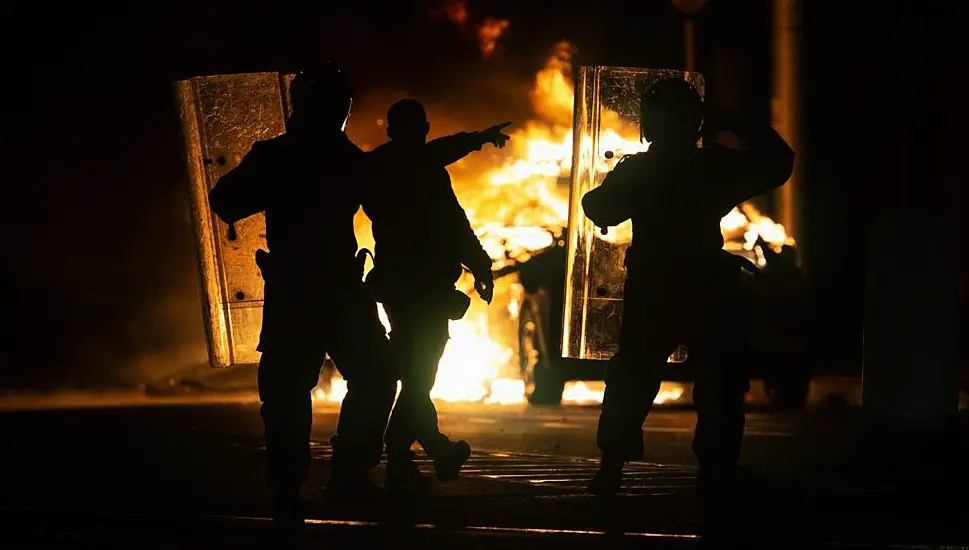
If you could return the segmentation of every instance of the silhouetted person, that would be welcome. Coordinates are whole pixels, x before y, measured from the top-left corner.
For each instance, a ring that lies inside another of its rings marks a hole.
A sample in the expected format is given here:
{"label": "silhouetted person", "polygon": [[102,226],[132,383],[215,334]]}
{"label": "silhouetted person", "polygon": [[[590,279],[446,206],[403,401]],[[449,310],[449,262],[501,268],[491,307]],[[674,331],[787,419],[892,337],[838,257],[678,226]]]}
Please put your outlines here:
{"label": "silhouetted person", "polygon": [[[770,126],[759,126],[725,113],[703,120],[703,104],[696,90],[682,79],[664,79],[651,86],[641,97],[641,132],[651,147],[644,153],[624,158],[607,176],[602,184],[583,196],[582,206],[589,219],[602,229],[632,219],[634,237],[625,257],[626,277],[619,349],[606,368],[606,388],[596,439],[602,455],[600,468],[590,485],[590,491],[605,496],[620,489],[624,462],[643,459],[642,427],[660,386],[660,371],[673,351],[682,343],[689,349],[688,367],[695,373],[693,395],[698,418],[692,446],[699,463],[697,490],[704,497],[722,496],[735,478],[744,427],[744,396],[750,387],[731,343],[740,340],[733,303],[737,296],[741,259],[722,250],[721,218],[739,203],[785,184],[793,171],[794,152]],[[701,123],[736,133],[747,142],[747,151],[696,147]]]}
{"label": "silhouetted person", "polygon": [[332,499],[364,497],[378,490],[366,473],[380,462],[386,424],[396,392],[396,367],[391,347],[377,313],[376,301],[362,280],[362,267],[355,257],[357,246],[352,220],[362,201],[361,189],[352,183],[359,172],[364,153],[343,133],[354,96],[345,75],[329,64],[299,73],[292,81],[290,92],[293,112],[284,135],[256,143],[238,166],[220,179],[210,195],[211,207],[222,220],[232,223],[265,211],[268,252],[257,251],[257,261],[266,283],[263,323],[258,350],[262,352],[258,373],[261,413],[265,429],[269,481],[276,494],[279,525],[299,525],[303,522],[299,492],[310,466],[311,397],[327,352],[347,383],[336,434],[332,439],[332,472],[325,494]]}
{"label": "silhouetted person", "polygon": [[371,220],[375,246],[375,266],[366,279],[386,312],[391,326],[391,341],[397,354],[400,371],[401,390],[386,432],[387,464],[386,488],[406,492],[427,488],[413,460],[412,444],[417,440],[434,463],[438,479],[445,481],[455,478],[471,452],[465,441],[453,442],[439,431],[437,413],[430,394],[449,335],[449,321],[463,318],[471,299],[454,287],[465,265],[474,276],[477,293],[490,304],[493,291],[491,260],[482,247],[452,189],[450,177],[445,167],[490,142],[501,147],[509,137],[501,133],[502,124],[481,132],[461,133],[426,142],[430,127],[423,105],[414,100],[401,100],[390,107],[387,116],[389,142],[368,153],[371,171],[371,187],[363,206]]}

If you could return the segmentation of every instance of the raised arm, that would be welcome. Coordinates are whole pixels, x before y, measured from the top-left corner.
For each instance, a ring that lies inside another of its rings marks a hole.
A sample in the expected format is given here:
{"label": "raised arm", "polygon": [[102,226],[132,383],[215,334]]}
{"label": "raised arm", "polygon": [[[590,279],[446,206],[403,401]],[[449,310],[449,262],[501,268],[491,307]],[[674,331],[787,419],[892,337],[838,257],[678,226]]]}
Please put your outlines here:
{"label": "raised arm", "polygon": [[233,223],[265,210],[265,179],[269,172],[269,155],[265,144],[257,142],[238,165],[220,178],[209,194],[210,206],[217,216],[227,223]]}
{"label": "raised arm", "polygon": [[717,159],[712,168],[722,184],[722,177],[728,180],[727,185],[715,185],[711,191],[719,195],[725,206],[730,207],[784,185],[793,173],[795,153],[779,134],[769,125],[753,123],[737,115],[720,113],[716,118],[717,127],[735,132],[747,144],[747,149],[741,151],[722,149],[713,153]]}

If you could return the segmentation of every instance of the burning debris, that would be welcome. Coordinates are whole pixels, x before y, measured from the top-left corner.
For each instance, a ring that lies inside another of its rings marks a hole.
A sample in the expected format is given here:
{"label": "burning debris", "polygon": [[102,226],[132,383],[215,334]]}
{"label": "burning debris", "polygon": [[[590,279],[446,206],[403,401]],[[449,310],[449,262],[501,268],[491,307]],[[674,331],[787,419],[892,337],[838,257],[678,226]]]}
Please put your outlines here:
{"label": "burning debris", "polygon": [[[530,97],[537,118],[521,125],[495,163],[482,169],[479,159],[465,159],[450,167],[455,191],[497,271],[505,270],[554,245],[568,222],[568,180],[572,159],[572,128],[573,84],[570,78],[572,47],[565,41],[556,45],[544,68],[536,74]],[[525,402],[525,386],[518,371],[518,317],[523,291],[516,275],[498,279],[492,307],[475,300],[463,320],[451,323],[451,338],[442,360],[432,397],[439,400],[512,404]],[[733,209],[720,223],[727,250],[744,255],[762,267],[771,255],[795,244],[782,226],[760,212],[753,204],[747,203]],[[649,144],[640,142],[639,129],[623,123],[618,115],[607,111],[601,115],[601,147],[614,153],[601,161],[606,172],[624,155],[645,151]],[[578,381],[567,385],[562,399],[567,402],[601,402],[601,392]],[[467,27],[468,15],[463,2],[446,2],[441,11],[454,23]],[[343,381],[335,378],[328,389],[318,390],[317,398],[339,402],[346,390]],[[597,237],[620,243],[630,241],[632,225],[628,222]],[[369,222],[361,212],[356,222],[358,242],[366,248],[373,245]],[[670,385],[657,398],[658,402],[676,401],[683,394],[682,386]],[[461,289],[471,294],[472,281],[469,275],[458,282]],[[381,310],[381,318],[385,327],[389,326]],[[772,248],[765,255],[762,245]]]}

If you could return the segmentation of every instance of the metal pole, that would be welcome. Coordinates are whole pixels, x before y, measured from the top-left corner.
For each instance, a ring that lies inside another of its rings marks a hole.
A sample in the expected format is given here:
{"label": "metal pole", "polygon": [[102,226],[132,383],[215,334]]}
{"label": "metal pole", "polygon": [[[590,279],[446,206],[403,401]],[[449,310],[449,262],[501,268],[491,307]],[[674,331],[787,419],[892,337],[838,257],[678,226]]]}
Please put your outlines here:
{"label": "metal pole", "polygon": [[800,59],[800,0],[774,0],[772,6],[772,29],[773,45],[772,122],[776,130],[780,133],[796,152],[795,168],[791,179],[775,193],[776,213],[789,234],[797,239],[802,235],[801,226],[802,222],[798,204],[804,177],[805,144],[801,134]]}
{"label": "metal pole", "polygon": [[687,17],[684,22],[684,41],[685,69],[689,72],[695,72],[695,20],[691,17]]}

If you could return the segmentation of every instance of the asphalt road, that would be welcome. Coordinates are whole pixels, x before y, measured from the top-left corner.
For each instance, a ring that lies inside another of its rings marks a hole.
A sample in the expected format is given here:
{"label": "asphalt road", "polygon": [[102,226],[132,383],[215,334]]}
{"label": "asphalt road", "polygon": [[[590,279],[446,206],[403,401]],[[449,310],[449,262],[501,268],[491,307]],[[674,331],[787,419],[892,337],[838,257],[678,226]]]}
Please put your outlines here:
{"label": "asphalt road", "polygon": [[[179,548],[223,546],[251,547],[264,541],[269,513],[263,479],[259,411],[251,394],[154,399],[119,395],[58,401],[0,400],[0,425],[5,441],[0,502],[0,517],[13,548],[47,546],[69,547]],[[328,439],[336,422],[337,407],[320,403],[315,417],[314,471],[307,490],[311,513],[310,539],[323,537],[333,547],[386,547],[387,536],[432,548],[461,544],[473,548],[588,546],[590,542],[669,548],[698,544],[701,531],[692,486],[695,473],[689,444],[695,417],[690,410],[657,410],[645,428],[647,461],[629,466],[624,501],[608,507],[584,494],[583,487],[595,468],[594,430],[598,411],[595,407],[539,407],[441,404],[441,429],[469,441],[476,450],[463,477],[453,484],[437,486],[430,502],[346,508],[331,507],[315,489],[323,486],[328,475]],[[749,416],[743,460],[756,474],[784,480],[779,486],[752,481],[743,503],[742,544],[747,547],[811,547],[842,542],[871,547],[962,542],[957,514],[965,514],[965,492],[960,504],[915,517],[915,511],[932,509],[933,496],[884,492],[871,498],[869,488],[832,481],[826,474],[807,478],[802,474],[852,452],[861,416],[851,408],[838,411],[786,414],[752,411]],[[821,485],[831,485],[831,490],[815,494]]]}

